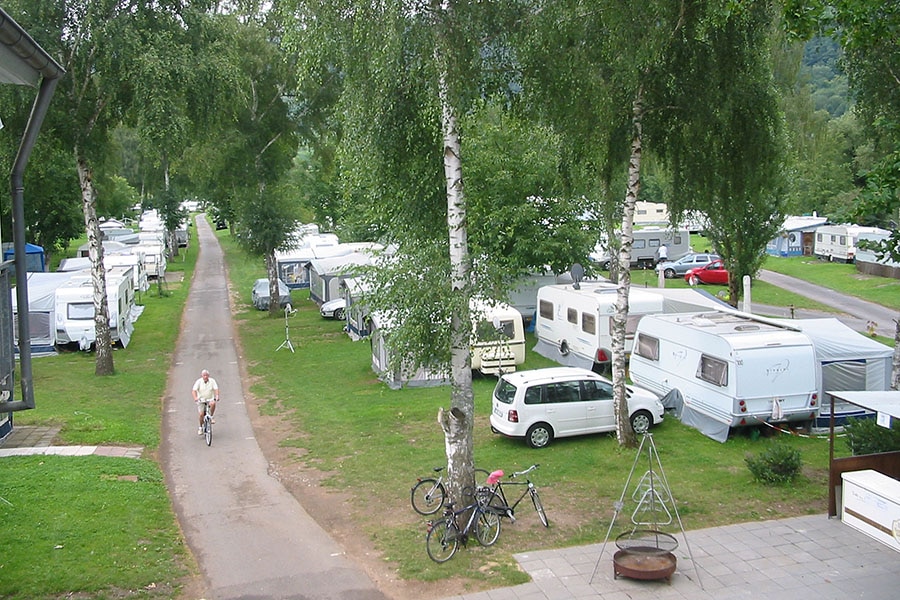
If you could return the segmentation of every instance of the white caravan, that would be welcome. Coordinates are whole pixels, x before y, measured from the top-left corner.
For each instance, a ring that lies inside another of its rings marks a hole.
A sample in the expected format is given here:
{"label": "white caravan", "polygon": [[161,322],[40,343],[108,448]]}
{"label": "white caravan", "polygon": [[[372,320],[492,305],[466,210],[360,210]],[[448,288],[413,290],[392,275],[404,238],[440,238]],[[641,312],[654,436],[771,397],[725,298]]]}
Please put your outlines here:
{"label": "white caravan", "polygon": [[162,243],[142,242],[136,245],[131,248],[132,253],[138,254],[141,258],[147,278],[153,280],[164,280],[167,266],[166,255],[166,248]]}
{"label": "white caravan", "polygon": [[[27,275],[28,303],[30,344],[32,355],[55,354],[56,337],[55,332],[55,301],[57,289],[77,274],[73,272],[54,273],[30,272]],[[16,346],[15,352],[18,352],[18,319],[14,317],[18,312],[16,287],[12,287],[11,297],[14,316],[13,323],[13,335]]]}
{"label": "white caravan", "polygon": [[824,260],[851,263],[855,261],[857,249],[856,244],[860,234],[891,234],[882,228],[843,224],[841,225],[825,225],[815,229],[815,236],[814,253],[817,258]]}
{"label": "white caravan", "polygon": [[487,375],[499,375],[515,371],[517,366],[525,362],[525,331],[521,313],[506,303],[490,303],[473,300],[471,306],[473,325],[473,339],[471,347],[471,368]]}
{"label": "white caravan", "polygon": [[[564,365],[579,367],[601,372],[608,370],[612,359],[612,319],[616,311],[617,285],[609,282],[581,282],[577,287],[573,284],[546,285],[539,289],[537,297],[538,308],[535,321],[536,353]],[[641,318],[649,314],[670,313],[719,309],[726,310],[730,307],[702,290],[688,289],[648,289],[632,287],[629,292],[629,307],[626,328],[625,352],[630,355],[634,333]]]}
{"label": "white caravan", "polygon": [[[638,268],[649,269],[654,267],[657,261],[659,247],[665,244],[667,251],[667,260],[676,260],[691,251],[690,240],[690,232],[686,229],[674,229],[657,227],[647,227],[633,232],[634,239],[632,247],[630,264],[632,268]],[[603,269],[609,269],[611,259],[608,244],[602,241],[590,256],[591,260],[599,265]]]}
{"label": "white caravan", "polygon": [[[55,301],[56,343],[61,344],[78,343],[81,350],[88,350],[96,340],[94,317],[93,280],[89,274],[77,274],[56,290]],[[113,342],[120,342],[124,348],[129,343],[133,328],[133,310],[135,299],[132,271],[130,267],[114,267],[106,272],[106,278],[110,334]]]}
{"label": "white caravan", "polygon": [[812,341],[799,328],[780,321],[737,312],[714,311],[703,313],[648,315],[639,322],[630,363],[630,377],[635,384],[665,396],[676,390],[681,398],[663,402],[681,412],[681,420],[712,438],[724,443],[731,427],[799,421],[811,424],[816,418],[820,408],[816,353]]}

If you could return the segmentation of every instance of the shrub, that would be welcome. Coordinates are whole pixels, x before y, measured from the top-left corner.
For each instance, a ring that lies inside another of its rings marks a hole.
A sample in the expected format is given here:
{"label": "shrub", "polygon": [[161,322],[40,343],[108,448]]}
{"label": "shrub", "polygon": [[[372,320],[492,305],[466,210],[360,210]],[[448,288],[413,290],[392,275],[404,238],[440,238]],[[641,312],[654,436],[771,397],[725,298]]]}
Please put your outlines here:
{"label": "shrub", "polygon": [[890,429],[879,426],[874,418],[868,418],[858,419],[850,418],[845,425],[844,430],[848,447],[853,455],[863,455],[894,451],[900,450],[900,429],[895,425]]}
{"label": "shrub", "polygon": [[777,443],[772,445],[758,457],[748,454],[744,459],[755,480],[769,484],[779,484],[791,482],[799,475],[802,464],[801,456],[799,451],[781,443]]}

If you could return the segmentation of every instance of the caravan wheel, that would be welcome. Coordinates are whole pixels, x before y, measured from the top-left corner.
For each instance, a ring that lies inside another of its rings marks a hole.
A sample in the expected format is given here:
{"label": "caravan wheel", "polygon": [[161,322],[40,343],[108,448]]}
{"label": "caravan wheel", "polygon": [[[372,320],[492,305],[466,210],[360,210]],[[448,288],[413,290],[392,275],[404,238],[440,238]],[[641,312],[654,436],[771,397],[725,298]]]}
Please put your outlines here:
{"label": "caravan wheel", "polygon": [[569,353],[569,347],[567,341],[563,340],[560,344],[559,349],[560,354],[563,356],[567,356]]}

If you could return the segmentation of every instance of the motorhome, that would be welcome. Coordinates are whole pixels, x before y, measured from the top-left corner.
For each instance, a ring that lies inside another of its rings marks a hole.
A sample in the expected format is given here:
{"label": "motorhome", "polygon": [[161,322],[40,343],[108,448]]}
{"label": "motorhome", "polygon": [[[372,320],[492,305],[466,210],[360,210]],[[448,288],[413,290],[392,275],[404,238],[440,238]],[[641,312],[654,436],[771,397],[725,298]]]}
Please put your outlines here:
{"label": "motorhome", "polygon": [[819,414],[820,404],[815,346],[801,329],[788,323],[735,311],[712,311],[701,313],[647,315],[637,325],[634,349],[630,362],[630,377],[635,384],[665,397],[677,389],[676,412],[680,412],[682,421],[697,428],[711,438],[725,442],[730,428],[773,423],[803,422],[811,425]]}
{"label": "motorhome", "polygon": [[[675,260],[691,251],[690,240],[690,232],[686,229],[675,229],[656,227],[647,227],[634,230],[630,264],[632,268],[650,269],[654,267],[659,257],[659,250],[661,246],[666,246],[666,259]],[[610,269],[610,263],[613,258],[610,253],[610,245],[603,240],[590,255],[591,260],[605,270]]]}
{"label": "motorhome", "polygon": [[[56,344],[78,343],[80,350],[88,350],[96,341],[93,280],[89,274],[77,274],[67,282],[57,288],[55,298]],[[110,333],[113,342],[119,342],[124,347],[129,343],[133,328],[133,309],[135,302],[135,294],[131,267],[113,267],[106,272],[106,285]]]}
{"label": "motorhome", "polygon": [[815,229],[815,240],[814,253],[817,258],[824,260],[848,263],[854,262],[856,257],[856,245],[858,238],[861,233],[889,234],[889,231],[875,227],[867,227],[856,225],[844,224],[840,225],[824,225]]}
{"label": "motorhome", "polygon": [[[591,369],[602,373],[609,369],[612,359],[612,319],[616,311],[618,289],[616,283],[591,281],[578,284],[561,284],[539,287],[537,298],[538,308],[535,322],[536,352],[563,365]],[[634,332],[642,316],[650,314],[726,309],[727,305],[705,292],[694,289],[656,289],[630,288],[625,346],[626,355],[631,353]]]}

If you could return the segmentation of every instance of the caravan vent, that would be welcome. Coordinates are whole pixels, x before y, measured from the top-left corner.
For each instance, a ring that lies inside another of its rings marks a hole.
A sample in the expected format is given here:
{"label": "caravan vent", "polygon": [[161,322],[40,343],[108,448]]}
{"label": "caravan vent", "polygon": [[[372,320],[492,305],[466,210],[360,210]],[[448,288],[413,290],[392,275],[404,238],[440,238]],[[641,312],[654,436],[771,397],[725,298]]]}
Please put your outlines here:
{"label": "caravan vent", "polygon": [[757,325],[741,325],[734,327],[735,331],[757,331],[761,328]]}

